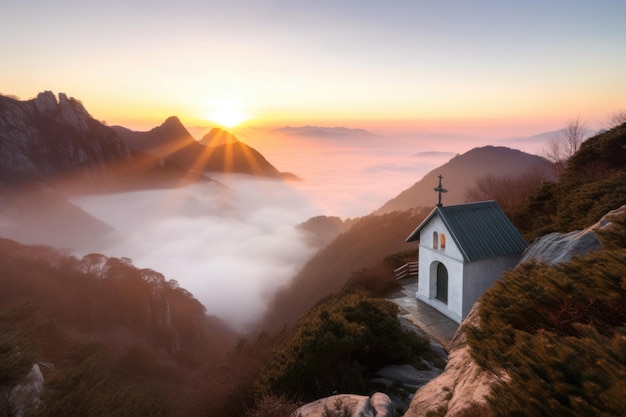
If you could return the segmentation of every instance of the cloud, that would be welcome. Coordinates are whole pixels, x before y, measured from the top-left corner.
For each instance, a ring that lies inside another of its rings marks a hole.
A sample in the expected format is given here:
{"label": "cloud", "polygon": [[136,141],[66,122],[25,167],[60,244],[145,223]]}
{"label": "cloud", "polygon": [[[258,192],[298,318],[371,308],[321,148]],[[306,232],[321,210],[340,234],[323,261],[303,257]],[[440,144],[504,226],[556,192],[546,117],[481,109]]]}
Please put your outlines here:
{"label": "cloud", "polygon": [[305,235],[294,226],[318,213],[306,198],[287,184],[277,181],[260,180],[232,175],[226,182],[228,188],[215,185],[198,185],[172,190],[155,190],[109,195],[76,198],[72,201],[91,214],[113,226],[119,234],[115,243],[102,246],[96,241],[92,247],[84,247],[80,254],[96,251],[110,256],[131,258],[137,267],[154,269],[175,280],[203,303],[209,314],[219,316],[237,330],[249,330],[263,314],[268,298],[277,288],[286,284],[312,255],[314,250],[307,245]]}

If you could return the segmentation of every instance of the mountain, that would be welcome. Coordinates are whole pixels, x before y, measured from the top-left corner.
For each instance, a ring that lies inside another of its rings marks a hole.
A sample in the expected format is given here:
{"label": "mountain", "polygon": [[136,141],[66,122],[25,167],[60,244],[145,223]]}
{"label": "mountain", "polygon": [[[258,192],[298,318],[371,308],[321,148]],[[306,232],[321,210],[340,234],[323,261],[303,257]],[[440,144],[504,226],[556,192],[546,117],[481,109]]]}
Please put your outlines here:
{"label": "mountain", "polygon": [[216,146],[232,144],[238,142],[237,137],[229,132],[219,128],[212,128],[199,142],[203,145],[211,147],[216,147]]}
{"label": "mountain", "polygon": [[118,126],[113,127],[129,148],[139,150],[150,154],[156,157],[171,161],[189,170],[198,171],[228,173],[240,173],[262,177],[277,178],[289,177],[289,175],[283,175],[257,151],[253,148],[237,140],[233,135],[220,129],[214,129],[203,138],[203,142],[212,145],[207,146],[195,140],[176,117],[170,117],[161,125],[147,132],[137,132]]}
{"label": "mountain", "polygon": [[461,155],[457,155],[448,162],[425,175],[422,179],[387,202],[375,212],[381,214],[397,210],[405,210],[417,207],[433,207],[437,202],[437,196],[433,189],[438,183],[438,176],[443,175],[443,187],[448,190],[443,196],[443,204],[449,205],[462,203],[466,201],[466,193],[476,185],[476,179],[490,175],[497,177],[513,177],[525,174],[531,171],[544,173],[549,178],[554,176],[551,163],[542,157],[505,147],[484,146],[475,148]]}
{"label": "mountain", "polygon": [[92,118],[80,102],[60,92],[58,99],[51,91],[45,91],[32,100],[22,101],[0,95],[0,235],[28,243],[49,244],[64,247],[80,247],[85,241],[103,239],[111,232],[111,228],[70,203],[64,194],[120,191],[134,189],[177,186],[196,179],[175,164],[129,149],[113,129]]}
{"label": "mountain", "polygon": [[320,137],[335,137],[339,136],[344,137],[361,137],[365,136],[372,137],[377,135],[364,129],[340,127],[331,127],[309,126],[295,127],[287,126],[281,128],[273,129],[274,132],[290,135]]}
{"label": "mountain", "polygon": [[53,92],[47,91],[28,101],[19,101],[8,97],[0,96],[0,169],[4,180],[13,179],[36,178],[79,172],[85,179],[96,180],[111,177],[111,165],[123,162],[128,162],[132,160],[131,152],[114,131],[92,118],[80,102],[60,92],[58,102]]}
{"label": "mountain", "polygon": [[53,92],[45,91],[32,100],[22,101],[0,95],[0,172],[4,186],[35,180],[57,183],[69,181],[64,186],[88,192],[156,186],[163,186],[163,181],[179,181],[187,178],[187,172],[175,165],[129,149],[113,129],[92,118],[81,102],[60,92],[57,100]]}

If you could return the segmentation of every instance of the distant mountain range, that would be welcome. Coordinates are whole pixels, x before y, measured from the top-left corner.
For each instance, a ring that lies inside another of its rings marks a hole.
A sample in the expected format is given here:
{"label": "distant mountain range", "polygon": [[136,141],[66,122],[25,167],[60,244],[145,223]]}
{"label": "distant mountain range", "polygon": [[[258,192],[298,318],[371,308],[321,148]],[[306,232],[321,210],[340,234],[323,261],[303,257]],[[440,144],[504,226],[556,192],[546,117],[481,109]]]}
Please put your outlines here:
{"label": "distant mountain range", "polygon": [[361,136],[359,137],[368,136],[378,136],[373,133],[363,129],[359,129],[340,127],[331,127],[309,126],[295,127],[288,126],[280,128],[274,129],[272,131],[284,134],[293,135],[317,137],[324,137],[328,136],[335,137],[342,136],[340,137]]}

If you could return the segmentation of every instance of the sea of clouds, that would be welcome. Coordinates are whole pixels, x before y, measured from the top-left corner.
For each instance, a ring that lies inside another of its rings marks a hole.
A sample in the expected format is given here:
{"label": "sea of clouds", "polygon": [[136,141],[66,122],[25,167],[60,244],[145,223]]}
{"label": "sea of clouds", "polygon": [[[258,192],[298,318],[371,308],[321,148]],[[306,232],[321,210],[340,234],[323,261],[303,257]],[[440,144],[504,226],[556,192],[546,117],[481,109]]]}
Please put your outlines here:
{"label": "sea of clouds", "polygon": [[273,180],[261,180],[245,176],[236,175],[222,178],[222,185],[216,183],[198,184],[176,189],[142,191],[74,198],[72,202],[116,229],[115,237],[110,243],[94,242],[93,247],[83,249],[83,253],[98,252],[110,256],[131,258],[136,267],[153,269],[176,281],[206,306],[207,314],[219,316],[235,329],[241,331],[250,330],[264,312],[267,299],[281,286],[286,284],[312,255],[314,251],[307,243],[306,235],[296,225],[317,214],[317,210],[306,197],[287,183]]}

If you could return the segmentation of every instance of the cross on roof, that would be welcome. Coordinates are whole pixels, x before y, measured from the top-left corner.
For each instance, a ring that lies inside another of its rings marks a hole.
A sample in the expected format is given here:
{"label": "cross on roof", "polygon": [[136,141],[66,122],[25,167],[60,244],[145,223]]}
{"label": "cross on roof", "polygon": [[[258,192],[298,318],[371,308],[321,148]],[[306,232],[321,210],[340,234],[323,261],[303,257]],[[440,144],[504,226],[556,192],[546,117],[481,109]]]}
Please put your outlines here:
{"label": "cross on roof", "polygon": [[439,181],[438,186],[432,189],[437,192],[438,192],[438,202],[437,206],[442,208],[442,193],[446,193],[448,190],[444,188],[443,188],[441,180],[443,179],[443,175],[439,175],[438,177]]}

